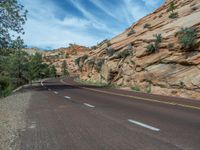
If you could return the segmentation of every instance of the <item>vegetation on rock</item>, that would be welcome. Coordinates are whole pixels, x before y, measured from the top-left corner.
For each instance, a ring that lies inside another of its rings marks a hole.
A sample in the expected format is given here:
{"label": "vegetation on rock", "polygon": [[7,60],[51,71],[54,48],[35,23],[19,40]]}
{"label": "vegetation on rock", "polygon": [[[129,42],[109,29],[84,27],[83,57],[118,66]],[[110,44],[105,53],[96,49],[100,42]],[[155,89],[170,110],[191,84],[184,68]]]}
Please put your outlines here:
{"label": "vegetation on rock", "polygon": [[128,36],[130,36],[136,33],[135,30],[131,29],[130,30],[127,35]]}
{"label": "vegetation on rock", "polygon": [[183,28],[175,35],[178,36],[179,43],[181,44],[182,48],[183,49],[188,50],[192,50],[195,46],[197,43],[197,30],[194,28]]}
{"label": "vegetation on rock", "polygon": [[115,53],[115,51],[110,45],[106,50],[106,54],[110,57]]}
{"label": "vegetation on rock", "polygon": [[146,23],[143,28],[145,29],[146,28],[150,28],[152,26],[150,24]]}
{"label": "vegetation on rock", "polygon": [[65,76],[69,74],[68,70],[66,69],[68,69],[66,60],[64,60],[62,64],[62,75]]}
{"label": "vegetation on rock", "polygon": [[151,54],[159,51],[160,45],[160,44],[162,41],[162,35],[161,34],[157,34],[153,36],[157,39],[154,40],[154,43],[150,44],[146,47],[146,52],[149,54]]}
{"label": "vegetation on rock", "polygon": [[96,72],[100,72],[104,63],[104,59],[97,59],[95,63],[95,67],[94,65],[95,69],[96,70],[98,71]]}
{"label": "vegetation on rock", "polygon": [[136,84],[130,88],[134,91],[141,91],[140,87],[138,87],[140,86]]}
{"label": "vegetation on rock", "polygon": [[173,2],[171,2],[168,10],[166,11],[171,12],[169,16],[169,18],[174,19],[178,17],[178,12],[174,12],[174,11],[177,7],[175,3]]}

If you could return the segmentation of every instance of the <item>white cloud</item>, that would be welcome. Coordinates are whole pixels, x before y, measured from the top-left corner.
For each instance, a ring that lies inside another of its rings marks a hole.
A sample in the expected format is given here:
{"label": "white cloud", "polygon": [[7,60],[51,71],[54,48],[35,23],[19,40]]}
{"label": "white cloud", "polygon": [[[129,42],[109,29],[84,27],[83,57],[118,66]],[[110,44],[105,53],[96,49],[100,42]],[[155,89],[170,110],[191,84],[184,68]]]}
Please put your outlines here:
{"label": "white cloud", "polygon": [[[63,20],[61,20],[55,17],[54,13],[58,10],[53,4],[49,3],[48,2],[48,7],[45,5],[39,0],[31,1],[21,0],[23,5],[25,5],[25,6],[29,11],[28,21],[26,23],[24,28],[26,33],[23,37],[25,41],[25,43],[29,45],[30,46],[42,47],[43,48],[48,47],[55,48],[63,46],[67,46],[70,43],[75,43],[90,46],[97,43],[100,39],[95,36],[96,35],[91,35],[86,32],[87,28],[91,28],[92,22],[88,20],[74,17],[67,17]],[[70,29],[73,27],[73,30]]]}
{"label": "white cloud", "polygon": [[[88,46],[92,45],[98,41],[99,39],[96,38],[92,36],[88,35],[83,32],[83,33],[76,34],[75,32],[66,29],[65,31],[59,24],[50,25],[52,20],[38,23],[38,21],[33,19],[31,19],[26,23],[25,30],[27,31],[25,35],[24,36],[25,42],[32,46],[41,47],[45,48],[48,44],[48,47],[57,48],[57,47],[66,46],[70,43],[75,43],[84,45]],[[76,21],[78,20],[74,19],[76,23]],[[62,23],[60,24],[64,24],[66,23]],[[71,23],[73,22],[72,20]]]}
{"label": "white cloud", "polygon": [[91,24],[91,21],[89,21],[85,19],[75,18],[76,17],[70,18],[66,17],[65,19],[61,21],[60,19],[57,23],[64,26],[69,26],[74,27],[85,28]]}
{"label": "white cloud", "polygon": [[[138,3],[134,3],[135,0],[122,0],[122,3],[119,5],[115,5],[107,6],[103,4],[101,0],[89,0],[91,2],[102,10],[109,16],[110,16],[119,22],[119,25],[114,24],[109,20],[103,20],[106,18],[100,18],[94,15],[77,0],[63,0],[65,1],[70,2],[82,13],[85,18],[80,18],[73,14],[62,12],[63,10],[61,9],[50,0],[46,4],[47,0],[43,1],[39,0],[19,0],[25,7],[29,11],[28,20],[25,26],[25,30],[26,34],[23,36],[26,44],[30,46],[34,46],[43,48],[47,47],[56,48],[63,46],[66,46],[70,43],[75,43],[84,45],[89,46],[93,45],[103,39],[119,33],[119,30],[123,31],[122,27],[118,28],[121,24],[131,24],[135,21],[146,15],[148,12],[145,8],[146,6],[139,5]],[[158,5],[154,0],[143,0],[147,6],[151,6]],[[62,19],[60,19],[56,16],[58,12],[63,14]],[[97,32],[102,36],[97,36],[96,32]],[[103,35],[105,32],[107,35],[105,38]]]}
{"label": "white cloud", "polygon": [[119,15],[118,17],[114,12],[113,14],[113,9],[106,7],[106,5],[101,2],[103,1],[97,0],[89,0],[89,1],[98,7],[102,10],[108,15],[114,18],[118,21],[121,22]]}
{"label": "white cloud", "polygon": [[86,10],[86,8],[85,8],[76,0],[70,0],[73,5],[80,11],[81,11],[84,16],[92,22],[93,27],[97,28],[97,29],[105,31],[112,34],[116,34],[117,32],[113,29],[109,28],[104,21],[98,18]]}
{"label": "white cloud", "polygon": [[130,14],[135,21],[136,21],[148,14],[148,12],[145,8],[145,7],[139,4],[135,3],[135,1],[133,0],[123,0],[126,10],[128,11],[127,14]]}

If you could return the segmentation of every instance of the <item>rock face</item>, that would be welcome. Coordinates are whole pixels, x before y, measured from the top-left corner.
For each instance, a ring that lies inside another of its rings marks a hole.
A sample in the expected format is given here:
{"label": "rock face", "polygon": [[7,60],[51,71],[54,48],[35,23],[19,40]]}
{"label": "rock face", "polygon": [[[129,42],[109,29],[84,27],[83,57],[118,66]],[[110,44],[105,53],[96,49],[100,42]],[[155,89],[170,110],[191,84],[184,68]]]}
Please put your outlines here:
{"label": "rock face", "polygon": [[79,57],[83,55],[87,55],[89,53],[90,49],[86,47],[74,44],[70,44],[70,46],[66,48],[61,48],[50,51],[47,51],[43,53],[43,56],[44,62],[49,64],[49,63],[53,64],[56,68],[57,72],[57,75],[62,75],[61,70],[63,61],[66,61],[67,65],[68,71],[71,75],[76,75],[80,72],[78,72],[78,68],[75,64],[75,60]]}
{"label": "rock face", "polygon": [[[80,74],[80,78],[85,79],[89,79],[87,78],[104,82],[113,83],[122,86],[131,87],[138,86],[143,91],[150,89],[151,93],[153,93],[187,97],[200,99],[200,23],[200,0],[173,0],[175,4],[175,9],[172,11],[169,10],[172,0],[168,0],[162,5],[162,6],[147,16],[143,18],[119,35],[109,41],[105,41],[94,48],[89,54],[89,58],[84,61]],[[182,45],[179,38],[183,33],[178,32],[182,29],[181,28],[195,29],[194,42],[195,44],[188,49]],[[168,18],[171,13],[175,13],[175,17]],[[159,40],[159,33],[162,37],[160,42]],[[152,51],[146,49],[151,46]],[[157,34],[157,41],[156,39]]]}

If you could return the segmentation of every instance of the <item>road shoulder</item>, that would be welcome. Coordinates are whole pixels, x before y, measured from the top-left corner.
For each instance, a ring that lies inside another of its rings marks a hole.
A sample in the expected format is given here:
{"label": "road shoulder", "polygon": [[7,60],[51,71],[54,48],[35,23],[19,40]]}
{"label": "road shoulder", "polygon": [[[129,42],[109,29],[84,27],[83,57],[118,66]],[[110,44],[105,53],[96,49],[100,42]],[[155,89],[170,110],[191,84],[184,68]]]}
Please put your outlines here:
{"label": "road shoulder", "polygon": [[8,97],[1,99],[0,100],[0,149],[5,150],[18,150],[20,145],[20,141],[18,141],[19,133],[21,131],[26,127],[25,117],[25,113],[29,106],[29,102],[31,98],[32,93],[29,91],[20,91]]}

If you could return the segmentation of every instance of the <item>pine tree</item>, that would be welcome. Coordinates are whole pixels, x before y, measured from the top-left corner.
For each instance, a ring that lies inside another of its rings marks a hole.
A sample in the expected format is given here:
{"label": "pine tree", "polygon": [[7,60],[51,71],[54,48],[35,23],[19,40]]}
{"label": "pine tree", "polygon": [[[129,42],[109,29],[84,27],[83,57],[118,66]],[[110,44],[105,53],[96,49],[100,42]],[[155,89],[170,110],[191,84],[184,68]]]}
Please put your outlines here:
{"label": "pine tree", "polygon": [[69,74],[67,68],[68,70],[67,66],[67,63],[65,59],[62,64],[62,74],[65,76]]}

